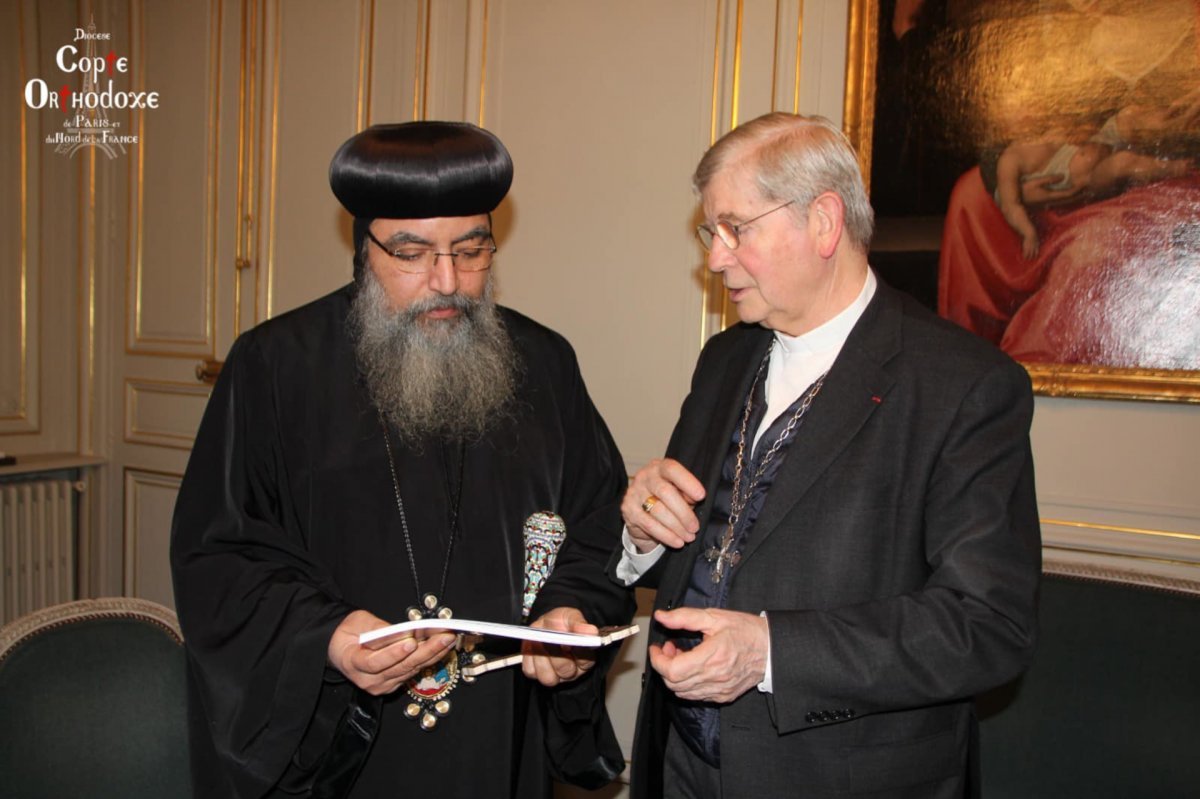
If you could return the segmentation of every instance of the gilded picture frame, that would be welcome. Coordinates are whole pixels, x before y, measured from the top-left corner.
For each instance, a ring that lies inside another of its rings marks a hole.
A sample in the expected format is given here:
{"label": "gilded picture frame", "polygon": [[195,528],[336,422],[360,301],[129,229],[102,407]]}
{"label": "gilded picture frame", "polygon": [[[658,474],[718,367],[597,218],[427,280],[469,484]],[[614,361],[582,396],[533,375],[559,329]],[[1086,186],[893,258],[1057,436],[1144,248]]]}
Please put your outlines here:
{"label": "gilded picture frame", "polygon": [[[1185,97],[1192,104],[1192,97],[1200,97],[1200,70],[1194,70],[1189,59],[1200,61],[1200,45],[1194,44],[1200,37],[1200,4],[1185,0],[999,0],[994,4],[966,4],[966,0],[850,0],[844,116],[844,130],[858,152],[864,175],[870,179],[884,162],[872,159],[889,157],[889,152],[872,152],[878,111],[891,101],[892,95],[880,96],[880,86],[893,77],[894,63],[881,70],[881,31],[890,36],[917,22],[916,16],[909,20],[901,19],[909,11],[920,11],[926,1],[936,5],[943,20],[953,17],[956,5],[964,10],[955,21],[961,25],[953,40],[959,49],[953,65],[976,84],[957,93],[946,85],[945,75],[956,70],[943,68],[932,76],[920,94],[930,102],[951,102],[958,96],[960,104],[973,102],[976,95],[984,95],[994,115],[996,107],[1019,108],[1025,121],[1038,118],[1037,110],[1057,112],[1064,106],[1060,97],[1038,97],[1036,92],[1048,86],[1053,90],[1066,83],[1079,84],[1082,78],[1078,71],[1070,72],[1069,80],[1056,82],[1051,70],[1062,67],[1071,48],[1051,49],[1044,53],[1028,50],[1031,41],[1047,40],[1050,35],[1079,35],[1075,29],[1068,29],[1062,21],[1072,22],[1079,16],[1080,31],[1100,29],[1099,19],[1106,14],[1115,19],[1103,20],[1104,24],[1123,24],[1120,14],[1155,14],[1166,19],[1178,15],[1181,9],[1195,7],[1194,17],[1184,16],[1175,23],[1191,38],[1179,44],[1183,66],[1170,75],[1172,80],[1194,81],[1197,94],[1188,96],[1190,84],[1175,90],[1175,96]],[[1100,359],[1084,362],[1066,362],[1026,357],[1013,353],[1027,369],[1039,394],[1063,397],[1086,397],[1151,401],[1200,403],[1200,341],[1195,341],[1196,321],[1192,318],[1194,298],[1186,298],[1179,312],[1188,316],[1173,320],[1184,339],[1177,346],[1170,368],[1160,368],[1154,363],[1107,363]],[[980,38],[962,34],[966,27],[962,17],[972,15],[967,23],[976,24],[981,13],[993,15],[983,22],[999,30],[1012,32],[1012,41],[1007,43],[1003,37],[989,39],[992,50],[985,55],[994,64],[1005,63],[1004,72],[990,92],[978,88],[979,71],[976,63],[972,73],[972,46],[982,47]],[[1195,240],[1200,229],[1200,199],[1180,211],[1186,219],[1176,224],[1176,230],[1183,230],[1188,237],[1182,248],[1187,259],[1187,275],[1200,275],[1200,245]],[[938,194],[947,220],[953,218],[954,206],[945,210],[950,198],[945,189],[946,181],[930,180],[925,199],[926,212],[937,212]],[[986,115],[981,113],[975,125],[962,125],[963,129],[976,136],[962,151],[976,147],[980,151],[997,142],[983,142],[990,132]],[[1154,152],[1156,159],[1169,164],[1184,163],[1190,180],[1193,173],[1200,174],[1200,149],[1183,155],[1180,161]],[[940,294],[945,294],[947,228],[941,228],[943,243],[933,245],[932,258],[938,259]],[[1111,87],[1107,87],[1110,96],[1094,95],[1079,101],[1096,107],[1071,110],[1093,112],[1093,118],[1100,118],[1100,105],[1127,101],[1112,98]],[[889,212],[885,202],[876,201],[885,192],[870,186],[881,229],[888,229]],[[1200,126],[1189,116],[1186,146],[1200,145]],[[1018,258],[1022,257],[1022,238],[1016,228],[1006,229],[997,236],[1011,236]],[[995,207],[987,212],[1004,221],[997,209],[1001,204],[1002,189],[995,189]],[[1137,188],[1152,197],[1157,183],[1147,186],[1139,183]],[[1068,210],[1084,205],[1077,195],[1069,199]],[[1187,113],[1200,115],[1200,101],[1189,106]],[[1051,215],[1055,220],[1071,216],[1051,208]],[[1004,146],[997,146],[997,161],[1009,151]],[[1003,51],[1005,47],[1027,49],[1017,53]],[[1200,285],[1200,278],[1188,277],[1191,286]],[[942,166],[946,158],[926,158]],[[1023,76],[1035,76],[1033,80],[1022,86]],[[1035,249],[1034,259],[1048,257]],[[1179,254],[1174,252],[1169,256],[1178,262]],[[939,297],[939,310],[944,304],[944,297]],[[1086,270],[1087,263],[1073,267]],[[960,107],[952,114],[964,115]],[[1015,140],[1011,150],[1019,153]],[[926,60],[936,64],[936,56]],[[1176,367],[1181,357],[1183,368]],[[1161,319],[1152,323],[1161,327]],[[1034,179],[1021,176],[1022,181]],[[986,6],[988,11],[977,11]],[[1195,56],[1189,49],[1195,47]]]}

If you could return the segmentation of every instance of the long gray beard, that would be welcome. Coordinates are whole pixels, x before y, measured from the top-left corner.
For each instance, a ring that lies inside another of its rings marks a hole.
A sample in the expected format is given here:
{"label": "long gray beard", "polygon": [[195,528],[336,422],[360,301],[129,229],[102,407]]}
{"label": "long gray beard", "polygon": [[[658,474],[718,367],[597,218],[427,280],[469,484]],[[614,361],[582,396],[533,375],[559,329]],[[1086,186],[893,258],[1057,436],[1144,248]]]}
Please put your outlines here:
{"label": "long gray beard", "polygon": [[[450,440],[476,441],[511,411],[520,361],[493,301],[491,275],[480,300],[457,294],[447,297],[431,297],[398,311],[392,309],[382,286],[370,269],[365,269],[348,318],[358,362],[372,401],[410,446],[431,435]],[[450,320],[421,321],[420,315],[437,308],[458,308],[462,315]]]}

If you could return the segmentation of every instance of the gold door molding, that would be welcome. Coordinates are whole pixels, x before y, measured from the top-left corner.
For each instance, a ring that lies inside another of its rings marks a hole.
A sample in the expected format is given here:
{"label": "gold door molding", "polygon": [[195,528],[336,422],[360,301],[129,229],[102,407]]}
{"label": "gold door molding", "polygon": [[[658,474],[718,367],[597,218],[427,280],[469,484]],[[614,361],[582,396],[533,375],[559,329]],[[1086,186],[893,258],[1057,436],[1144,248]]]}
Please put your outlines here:
{"label": "gold door molding", "polygon": [[182,479],[182,474],[126,467],[123,472],[124,498],[124,562],[122,583],[125,595],[144,597],[173,607],[168,553],[171,523],[175,501]]}
{"label": "gold door molding", "polygon": [[214,353],[217,280],[221,247],[221,203],[222,107],[224,13],[228,9],[222,0],[168,6],[135,0],[130,5],[128,36],[134,86],[139,92],[159,86],[166,95],[161,108],[134,110],[131,117],[141,140],[129,159],[129,250],[127,260],[126,353],[200,358]]}
{"label": "gold door molding", "polygon": [[124,438],[126,442],[175,449],[190,450],[210,394],[209,386],[201,383],[188,383],[145,379],[127,378],[125,382],[125,421]]}

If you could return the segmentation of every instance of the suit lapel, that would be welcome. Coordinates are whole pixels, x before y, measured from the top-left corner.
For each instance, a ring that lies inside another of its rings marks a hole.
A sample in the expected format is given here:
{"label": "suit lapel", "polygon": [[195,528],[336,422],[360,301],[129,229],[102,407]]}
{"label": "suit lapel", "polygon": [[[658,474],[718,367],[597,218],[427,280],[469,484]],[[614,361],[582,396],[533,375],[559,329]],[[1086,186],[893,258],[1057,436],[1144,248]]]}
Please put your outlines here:
{"label": "suit lapel", "polygon": [[[740,424],[744,408],[744,402],[772,336],[768,330],[758,327],[747,327],[745,334],[733,347],[717,379],[719,383],[706,392],[713,412],[707,426],[707,432],[697,448],[694,462],[684,464],[695,473],[706,489],[705,498],[696,509],[696,514],[703,524],[710,514],[713,499],[719,483],[721,471],[735,426]],[[703,526],[697,539],[680,550],[672,560],[674,570],[666,575],[662,583],[665,596],[673,599],[682,596],[704,533]]]}
{"label": "suit lapel", "polygon": [[702,453],[697,465],[704,473],[696,475],[705,483],[706,497],[699,510],[707,511],[720,478],[721,471],[735,427],[740,425],[744,410],[744,403],[771,338],[769,331],[760,328],[750,332],[738,346],[726,366],[715,401],[713,419],[702,445]]}
{"label": "suit lapel", "polygon": [[894,381],[883,366],[899,351],[901,341],[899,299],[887,286],[879,284],[875,296],[852,331],[787,453],[742,553],[743,564],[753,554],[856,436],[885,398]]}

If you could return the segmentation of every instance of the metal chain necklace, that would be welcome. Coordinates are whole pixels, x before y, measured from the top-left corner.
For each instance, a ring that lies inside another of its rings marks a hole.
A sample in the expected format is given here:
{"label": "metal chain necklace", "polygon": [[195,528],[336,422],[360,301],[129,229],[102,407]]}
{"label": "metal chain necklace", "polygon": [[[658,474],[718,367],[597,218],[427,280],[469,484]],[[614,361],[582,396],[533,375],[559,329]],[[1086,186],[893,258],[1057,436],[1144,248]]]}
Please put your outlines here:
{"label": "metal chain necklace", "polygon": [[732,549],[736,538],[736,529],[744,509],[768,466],[807,413],[814,399],[821,389],[828,372],[822,373],[806,391],[799,405],[784,428],[764,455],[748,484],[743,490],[742,480],[745,458],[745,447],[754,396],[763,374],[767,367],[775,342],[773,338],[759,366],[746,399],[737,441],[737,452],[730,503],[730,512],[727,524],[719,546],[710,546],[704,553],[704,558],[712,564],[711,577],[713,583],[720,583],[727,571],[736,566],[741,558],[740,552]]}
{"label": "metal chain necklace", "polygon": [[[421,592],[414,552],[390,440],[389,429],[382,413],[377,411],[381,427],[409,565],[418,604],[407,608],[408,620],[431,618],[450,619],[453,614],[451,608],[441,605],[441,598],[444,594],[455,541],[458,533],[458,517],[463,488],[465,461],[465,445],[460,445],[458,464],[459,472],[456,490],[452,487],[448,467],[443,467],[447,500],[449,537],[446,543],[446,553],[437,594]],[[405,716],[418,721],[422,730],[429,731],[435,727],[439,718],[448,714],[451,708],[450,700],[446,698],[459,682],[473,682],[475,678],[462,674],[463,667],[484,658],[482,654],[473,652],[474,643],[466,643],[461,647],[449,652],[441,662],[428,667],[406,682],[406,692],[412,701],[404,709]]]}

